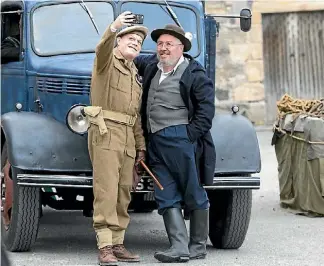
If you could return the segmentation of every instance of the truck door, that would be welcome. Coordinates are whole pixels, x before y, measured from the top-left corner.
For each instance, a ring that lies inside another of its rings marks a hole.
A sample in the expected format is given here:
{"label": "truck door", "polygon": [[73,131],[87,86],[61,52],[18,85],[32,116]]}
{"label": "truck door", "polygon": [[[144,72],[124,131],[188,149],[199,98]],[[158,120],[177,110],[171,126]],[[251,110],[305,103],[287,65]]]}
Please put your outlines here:
{"label": "truck door", "polygon": [[7,112],[14,111],[17,102],[22,103],[22,110],[27,110],[27,96],[25,86],[25,67],[23,55],[24,40],[23,27],[23,22],[24,16],[22,12],[17,12],[23,10],[23,6],[21,1],[10,1],[10,3],[2,3],[1,6],[1,28],[2,32],[1,41],[1,113],[3,114]]}

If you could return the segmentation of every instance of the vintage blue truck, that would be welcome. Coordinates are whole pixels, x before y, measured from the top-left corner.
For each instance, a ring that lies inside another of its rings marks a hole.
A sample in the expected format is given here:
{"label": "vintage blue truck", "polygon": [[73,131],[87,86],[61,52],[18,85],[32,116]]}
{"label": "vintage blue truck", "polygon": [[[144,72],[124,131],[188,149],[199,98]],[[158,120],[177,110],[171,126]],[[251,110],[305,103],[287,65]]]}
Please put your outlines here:
{"label": "vintage blue truck", "polygon": [[[9,222],[2,236],[7,249],[11,251],[28,251],[36,241],[43,208],[47,206],[59,210],[80,210],[87,216],[91,217],[93,195],[92,190],[92,168],[87,149],[87,136],[73,132],[73,128],[82,126],[85,120],[78,113],[81,106],[89,104],[90,81],[95,47],[107,26],[122,12],[127,10],[144,15],[144,24],[151,30],[169,23],[179,23],[192,38],[192,48],[189,53],[204,66],[215,83],[216,39],[218,35],[219,24],[215,19],[216,15],[206,14],[204,1],[52,1],[48,0],[32,1],[1,1],[2,25],[2,40],[13,35],[18,30],[20,41],[17,60],[8,62],[2,59],[1,72],[1,139],[2,167],[9,161],[12,193],[12,200],[7,195],[9,183],[3,180],[1,188],[2,204],[10,202],[10,208],[7,212]],[[252,123],[238,112],[238,106],[234,106],[226,114],[216,114],[213,123],[212,134],[216,149],[216,165],[213,182],[205,185],[211,203],[210,214],[210,240],[215,248],[238,249],[244,241],[249,226],[252,203],[252,189],[260,189],[260,177],[253,176],[261,171],[261,161],[257,137]],[[145,173],[136,190],[132,192],[131,209],[138,212],[149,212],[156,209],[151,178]],[[241,31],[248,31],[251,26],[251,11],[243,8],[239,16],[230,16],[240,19]],[[143,44],[142,54],[155,53],[155,43],[148,37]]]}

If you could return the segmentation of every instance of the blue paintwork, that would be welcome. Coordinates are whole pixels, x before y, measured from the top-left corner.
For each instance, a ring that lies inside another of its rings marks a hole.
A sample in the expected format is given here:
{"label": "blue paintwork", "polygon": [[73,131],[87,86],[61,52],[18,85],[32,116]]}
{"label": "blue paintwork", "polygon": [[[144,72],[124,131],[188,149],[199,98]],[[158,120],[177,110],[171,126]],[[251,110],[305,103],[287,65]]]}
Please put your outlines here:
{"label": "blue paintwork", "polygon": [[61,55],[49,57],[37,57],[31,58],[30,63],[31,68],[27,70],[32,74],[40,73],[45,74],[56,75],[73,76],[90,77],[92,70],[93,62],[95,55],[94,53],[89,53],[85,54]]}
{"label": "blue paintwork", "polygon": [[16,102],[19,102],[23,104],[23,106],[27,106],[28,98],[29,96],[25,84],[26,79],[25,76],[25,69],[24,62],[12,62],[1,66],[1,113],[3,114],[14,110]]}
{"label": "blue paintwork", "polygon": [[[66,113],[70,106],[76,103],[89,103],[89,91],[85,91],[84,95],[68,95],[64,93],[37,92],[36,76],[55,76],[56,81],[63,78],[73,78],[74,81],[83,80],[90,82],[90,78],[93,64],[94,53],[62,55],[47,57],[43,57],[37,56],[32,48],[30,35],[31,19],[31,15],[35,7],[57,1],[49,1],[43,0],[41,1],[25,1],[25,7],[24,28],[25,54],[25,58],[23,62],[14,62],[6,65],[2,65],[2,70],[4,75],[2,81],[2,99],[1,112],[4,113],[15,110],[15,102],[23,103],[23,111],[37,111],[34,100],[39,97],[46,113],[51,113],[58,121],[65,122]],[[199,1],[169,1],[171,5],[180,3],[192,8],[199,14],[198,20],[201,26],[204,22],[203,4]],[[204,27],[199,27],[200,41],[200,54],[196,58],[203,66],[205,63],[204,59],[205,51],[205,42]],[[16,68],[19,63],[20,67],[20,78],[13,77],[13,68]],[[187,22],[186,17],[181,17],[181,13],[177,16],[185,28]],[[113,2],[117,11],[115,18],[119,13],[118,0]],[[146,23],[150,25],[151,23],[147,17]],[[66,3],[71,1],[61,1]]]}
{"label": "blue paintwork", "polygon": [[[20,62],[13,62],[2,66],[1,93],[1,110],[3,117],[2,129],[7,138],[13,138],[10,142],[10,147],[14,147],[15,138],[20,139],[24,135],[11,133],[17,130],[24,130],[25,135],[32,136],[29,141],[29,150],[23,148],[23,142],[16,140],[19,147],[19,156],[14,158],[14,154],[10,158],[16,166],[30,170],[34,164],[36,170],[44,169],[55,171],[55,164],[42,163],[44,158],[48,158],[49,153],[54,151],[58,158],[67,158],[66,151],[62,150],[62,143],[58,139],[66,140],[75,135],[74,145],[86,148],[86,137],[81,138],[73,133],[64,130],[66,115],[71,106],[78,103],[89,104],[89,98],[91,74],[95,52],[88,53],[48,56],[38,56],[32,48],[31,39],[31,17],[36,6],[57,2],[53,1],[43,0],[39,1],[24,1],[23,35],[24,59]],[[219,173],[224,173],[231,170],[252,172],[259,171],[259,165],[260,159],[259,155],[252,152],[246,153],[246,160],[239,165],[236,159],[244,155],[240,153],[231,158],[232,151],[224,149],[228,147],[235,148],[240,145],[241,132],[239,136],[235,135],[234,139],[229,138],[228,131],[224,129],[228,122],[224,117],[215,117],[215,126],[212,131],[216,149],[221,150],[218,154],[217,163]],[[197,29],[198,43],[200,53],[191,54],[205,67],[206,43],[204,10],[202,2],[198,1],[169,1],[170,5],[175,4],[190,8],[195,12],[198,25]],[[258,152],[258,146],[251,126],[247,125],[249,122],[238,119],[232,119],[231,126],[246,127],[246,135],[250,135],[250,144],[247,148]],[[34,155],[33,160],[27,163],[26,158],[30,158],[28,154],[38,140],[45,149],[39,149]],[[178,9],[178,19],[184,28],[191,27],[188,18]],[[34,112],[31,116],[7,112],[15,111],[16,102],[22,103],[23,111]],[[145,21],[146,25],[156,25],[160,17],[147,16]],[[61,160],[56,160],[58,171],[70,168]],[[42,115],[37,114],[38,109],[34,101],[39,98],[43,108]],[[120,13],[120,1],[114,1],[115,17]],[[31,119],[30,122],[23,121],[24,128],[16,127],[19,119]],[[134,7],[130,10],[137,14],[142,10],[132,3],[129,7]],[[51,137],[55,128],[59,128],[59,138]],[[48,117],[48,122],[39,123],[44,119],[44,115]],[[161,21],[161,26],[169,22]],[[227,141],[233,145],[226,146]],[[89,164],[85,164],[85,168],[89,168]],[[86,161],[87,154],[83,154]],[[66,3],[72,1],[60,1]],[[40,120],[36,122],[38,115]],[[59,149],[55,149],[56,145]]]}
{"label": "blue paintwork", "polygon": [[261,172],[261,158],[257,136],[254,128],[251,122],[245,117],[241,115],[233,114],[216,114],[213,120],[213,124],[211,132],[216,152],[216,159],[215,172],[216,176],[225,175],[229,173],[234,174],[251,174]]}
{"label": "blue paintwork", "polygon": [[[6,138],[15,138],[12,134],[15,124],[20,119],[26,119],[30,116],[18,116],[14,113],[11,114],[7,112],[15,112],[15,104],[18,102],[22,104],[22,111],[33,112],[39,112],[35,100],[39,98],[43,108],[41,113],[49,117],[48,124],[41,130],[37,129],[42,125],[38,123],[35,125],[35,118],[33,115],[33,122],[29,123],[24,122],[25,127],[24,130],[25,134],[32,136],[36,140],[45,140],[55,147],[51,140],[49,131],[56,127],[53,123],[53,118],[65,126],[66,114],[72,105],[80,103],[89,104],[89,98],[91,74],[95,53],[88,53],[48,56],[38,56],[33,49],[31,40],[32,16],[33,12],[37,7],[51,3],[63,2],[66,3],[74,1],[52,1],[42,0],[40,1],[24,1],[23,32],[23,40],[24,56],[21,62],[13,62],[2,65],[1,95],[2,93],[1,111],[6,122],[2,124],[2,133],[5,133]],[[170,5],[182,6],[193,10],[199,27],[197,27],[200,53],[197,54],[198,46],[196,50],[196,54],[192,54],[203,66],[205,63],[204,58],[205,52],[204,14],[203,5],[200,1],[169,1]],[[181,9],[178,9],[178,18],[185,30],[189,20],[182,13]],[[145,22],[148,25],[157,25],[158,18],[147,16]],[[120,5],[119,1],[113,1],[112,3],[115,10],[114,16],[117,17],[120,12]],[[126,8],[135,13],[139,13],[137,6],[132,3]],[[168,17],[169,21],[161,20],[161,26],[167,23],[174,23]],[[22,163],[18,157],[14,164],[23,167]],[[62,138],[66,138],[66,134],[61,129]],[[27,158],[27,155],[20,154],[22,158]],[[19,153],[24,153],[24,149],[20,149]],[[24,166],[30,169],[30,164]],[[43,150],[44,155],[49,151]],[[78,140],[85,141],[85,137]],[[161,0],[161,5],[165,2]],[[15,158],[11,158],[14,162]]]}
{"label": "blue paintwork", "polygon": [[[70,172],[87,173],[91,173],[92,168],[87,148],[86,136],[76,135],[63,124],[47,115],[30,112],[12,112],[2,115],[2,125],[5,130],[5,135],[11,137],[7,137],[8,158],[12,166],[23,170],[46,171],[72,173]],[[27,135],[24,129],[29,128],[31,124],[35,130],[31,131],[29,129]]]}

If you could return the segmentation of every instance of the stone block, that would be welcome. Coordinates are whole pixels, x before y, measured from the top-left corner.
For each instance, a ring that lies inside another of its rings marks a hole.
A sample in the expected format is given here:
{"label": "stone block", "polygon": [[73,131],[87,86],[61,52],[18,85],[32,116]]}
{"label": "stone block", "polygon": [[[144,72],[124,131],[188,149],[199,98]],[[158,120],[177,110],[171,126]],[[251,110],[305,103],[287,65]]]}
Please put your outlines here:
{"label": "stone block", "polygon": [[230,90],[235,87],[247,81],[247,77],[244,73],[243,65],[233,65],[227,64],[229,65],[224,65],[224,67],[222,68],[218,68],[216,71],[216,86],[221,89],[226,90]]}
{"label": "stone block", "polygon": [[250,44],[249,47],[251,51],[250,58],[250,59],[255,60],[262,60],[263,58],[263,47],[261,43],[253,43],[255,44]]}
{"label": "stone block", "polygon": [[262,43],[263,41],[262,25],[260,24],[253,24],[250,31],[246,33],[247,35],[247,41],[250,43]]}
{"label": "stone block", "polygon": [[219,15],[223,15],[227,13],[226,9],[221,8],[217,8],[213,7],[215,8],[210,8],[207,10],[207,14],[212,14],[216,15],[215,14]]}
{"label": "stone block", "polygon": [[227,43],[230,44],[242,44],[247,43],[247,33],[240,30],[240,26],[235,24],[236,25],[230,24],[221,24],[218,41],[222,41]]}
{"label": "stone block", "polygon": [[264,77],[264,72],[263,61],[261,60],[251,60],[249,61],[248,61],[245,67],[245,71],[249,82],[259,82],[263,81]]}
{"label": "stone block", "polygon": [[254,102],[249,104],[249,110],[248,108],[249,117],[248,117],[251,122],[256,126],[263,125],[265,125],[266,113],[266,108],[264,100],[259,102]]}
{"label": "stone block", "polygon": [[261,13],[272,13],[291,12],[308,11],[312,11],[323,10],[324,8],[324,2],[321,0],[308,0],[304,1],[292,0],[273,0],[271,1],[265,0],[263,1],[256,1],[253,5],[253,14],[258,12]]}
{"label": "stone block", "polygon": [[248,81],[247,80],[247,79],[245,75],[240,73],[244,73],[241,70],[237,69],[236,71],[232,73],[232,76],[228,78],[228,82],[232,87],[236,87]]}
{"label": "stone block", "polygon": [[229,47],[230,53],[230,57],[233,63],[242,63],[246,62],[250,55],[252,51],[249,45],[247,44],[230,44]]}
{"label": "stone block", "polygon": [[260,12],[253,12],[253,9],[252,12],[252,26],[250,27],[253,27],[253,25],[261,25],[262,23],[262,16]]}
{"label": "stone block", "polygon": [[265,96],[264,87],[264,85],[260,83],[251,83],[247,82],[237,87],[233,90],[233,100],[237,102],[252,102],[264,100]]}
{"label": "stone block", "polygon": [[221,101],[226,100],[230,99],[229,98],[229,92],[228,90],[220,89],[217,88],[215,92],[217,100]]}
{"label": "stone block", "polygon": [[209,14],[225,14],[226,12],[226,7],[224,2],[222,1],[207,1],[205,2],[206,6],[206,13]]}

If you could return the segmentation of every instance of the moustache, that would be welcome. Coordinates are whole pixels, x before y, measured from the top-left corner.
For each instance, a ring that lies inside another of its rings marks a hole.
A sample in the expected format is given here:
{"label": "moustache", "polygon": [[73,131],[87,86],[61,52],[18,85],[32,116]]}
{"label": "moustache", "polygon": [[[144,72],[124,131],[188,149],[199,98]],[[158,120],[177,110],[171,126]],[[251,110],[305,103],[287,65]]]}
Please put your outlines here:
{"label": "moustache", "polygon": [[159,55],[165,55],[163,54],[168,55],[169,55],[171,54],[167,51],[161,51],[160,50]]}

